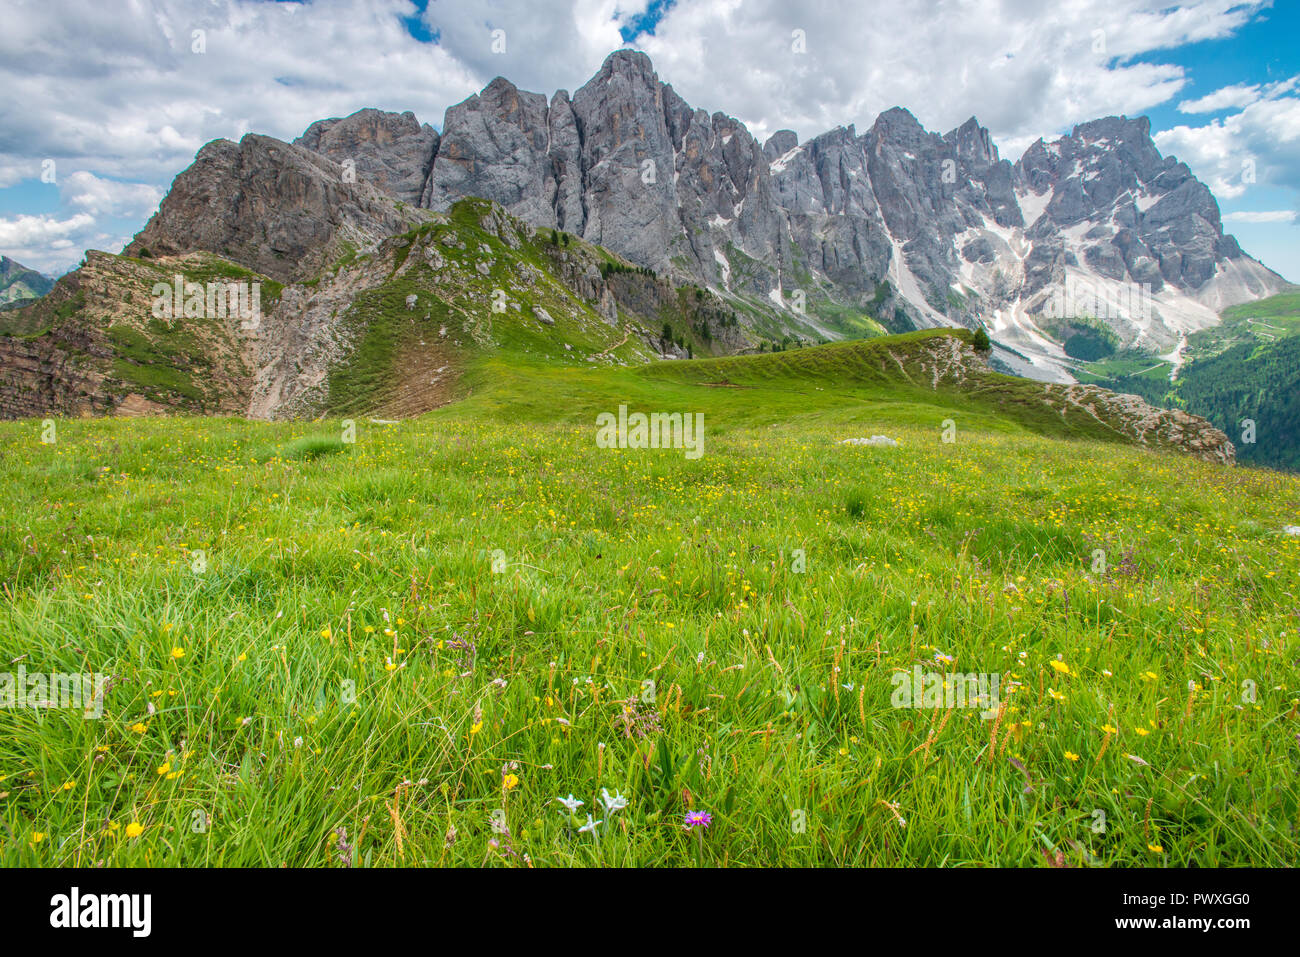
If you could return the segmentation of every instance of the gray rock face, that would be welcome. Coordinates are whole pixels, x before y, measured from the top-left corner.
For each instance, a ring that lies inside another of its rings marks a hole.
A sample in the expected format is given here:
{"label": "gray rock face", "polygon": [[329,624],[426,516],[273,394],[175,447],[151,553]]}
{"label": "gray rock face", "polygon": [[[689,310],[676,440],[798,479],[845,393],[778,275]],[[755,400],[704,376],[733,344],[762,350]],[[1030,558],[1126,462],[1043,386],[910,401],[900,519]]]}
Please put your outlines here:
{"label": "gray rock face", "polygon": [[1015,166],[1015,185],[1037,196],[1051,196],[1039,222],[1034,224],[1033,234],[1044,239],[1085,222],[1098,224],[1084,234],[1085,261],[1107,278],[1151,284],[1156,292],[1167,282],[1179,288],[1195,289],[1212,278],[1219,260],[1243,258],[1235,239],[1223,234],[1218,205],[1208,188],[1194,178],[1188,168],[1171,157],[1161,157],[1150,138],[1149,121],[1145,118],[1109,117],[1075,127],[1071,134],[1049,145],[1038,140]]}
{"label": "gray rock face", "polygon": [[422,205],[440,212],[462,197],[473,195],[496,200],[529,223],[555,227],[554,205],[558,187],[550,170],[548,104],[543,95],[521,91],[504,78],[496,78],[481,93],[448,109],[437,159],[422,198]]}
{"label": "gray rock face", "polygon": [[159,209],[124,252],[128,255],[176,255],[195,250],[209,251],[283,282],[311,279],[338,257],[346,242],[362,252],[373,248],[387,236],[406,230],[429,215],[416,208],[400,208],[396,199],[363,182],[345,183],[342,166],[316,153],[266,136],[248,134],[238,144],[220,139],[203,146],[194,163],[177,177]]}
{"label": "gray rock face", "polygon": [[322,120],[312,124],[293,144],[324,155],[348,169],[349,162],[357,180],[371,185],[415,207],[420,203],[439,143],[439,134],[428,125],[421,125],[410,111],[400,114],[364,108],[346,118]]}
{"label": "gray rock face", "polygon": [[[441,136],[408,115],[367,111],[314,124],[296,144],[332,160],[352,159],[361,185],[438,211],[467,196],[490,198],[535,227],[561,229],[607,247],[632,261],[741,299],[776,324],[833,339],[844,332],[816,317],[819,306],[867,312],[893,327],[984,323],[1021,353],[1053,354],[1036,325],[1047,304],[1079,280],[1113,288],[1144,285],[1155,298],[1154,316],[1107,316],[1125,343],[1168,349],[1182,332],[1214,322],[1217,308],[1282,289],[1284,281],[1244,254],[1222,227],[1216,200],[1184,165],[1156,150],[1146,118],[1110,117],[1081,125],[1054,143],[1036,142],[1013,167],[974,117],[944,135],[928,132],[905,109],[889,109],[863,134],[844,126],[800,144],[795,133],[782,129],[760,145],[739,120],[694,109],[658,78],[644,53],[620,49],[572,97],[560,90],[549,100],[500,78],[447,112]],[[231,235],[285,261],[349,230],[371,236],[387,218],[362,191],[334,193],[297,156],[289,163],[303,182],[285,191],[288,217],[268,214],[268,223],[203,227],[206,244]],[[254,156],[235,163],[220,148],[191,168],[226,165],[225,180],[259,182]],[[187,183],[187,207],[220,206],[221,198]],[[1052,359],[1018,370],[1062,378],[1064,366]],[[183,243],[180,229],[158,225],[164,242]],[[812,315],[795,315],[799,292],[812,304]],[[235,191],[245,214],[257,204]]]}

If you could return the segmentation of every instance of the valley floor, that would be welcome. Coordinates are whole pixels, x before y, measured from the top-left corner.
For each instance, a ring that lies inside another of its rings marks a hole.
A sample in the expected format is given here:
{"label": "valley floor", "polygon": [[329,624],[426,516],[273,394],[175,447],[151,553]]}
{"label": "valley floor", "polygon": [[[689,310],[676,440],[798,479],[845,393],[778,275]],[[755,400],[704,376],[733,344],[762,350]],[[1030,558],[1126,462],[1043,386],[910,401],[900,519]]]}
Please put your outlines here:
{"label": "valley floor", "polygon": [[[0,650],[9,671],[112,674],[99,720],[65,707],[0,710],[0,860],[6,865],[383,866],[406,865],[1296,865],[1300,538],[1281,531],[1300,522],[1300,478],[1099,442],[1049,437],[951,404],[815,385],[720,388],[614,370],[577,374],[536,368],[422,418],[393,424],[323,422],[266,424],[227,419],[70,420],[44,445],[41,422],[0,422],[4,500],[0,507]],[[595,414],[632,410],[705,413],[705,454],[597,447]],[[895,674],[999,675],[999,707],[897,707]],[[896,449],[836,444],[876,433],[898,440]],[[709,826],[683,826],[695,810],[711,814]]]}

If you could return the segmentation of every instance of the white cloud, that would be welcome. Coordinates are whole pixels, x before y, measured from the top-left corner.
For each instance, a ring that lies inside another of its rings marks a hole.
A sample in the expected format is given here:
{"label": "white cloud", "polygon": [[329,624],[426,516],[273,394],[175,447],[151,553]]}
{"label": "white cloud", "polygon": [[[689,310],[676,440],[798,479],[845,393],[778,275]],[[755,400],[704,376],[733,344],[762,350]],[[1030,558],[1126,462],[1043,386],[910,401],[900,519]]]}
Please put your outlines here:
{"label": "white cloud", "polygon": [[79,213],[63,221],[48,215],[20,215],[12,219],[0,219],[0,248],[17,247],[29,247],[44,243],[53,243],[94,225],[94,217],[86,213]]}
{"label": "white cloud", "polygon": [[[703,0],[675,4],[652,36],[639,41],[661,72],[692,104],[729,110],[748,122],[759,137],[786,126],[805,138],[839,124],[869,125],[881,111],[900,104],[912,110],[925,127],[945,132],[975,114],[1011,158],[1040,135],[1048,136],[1100,115],[1140,113],[1177,95],[1187,81],[1181,67],[1134,58],[1197,40],[1228,36],[1256,13],[1261,4],[1218,1],[1174,7],[1140,0],[1080,0],[1067,4],[1042,4],[1025,0],[953,3],[936,0],[894,4],[873,13],[854,0],[828,0],[813,7],[797,7],[782,0]],[[791,51],[791,32],[805,30],[807,53]]]}
{"label": "white cloud", "polygon": [[[610,51],[623,45],[618,28],[646,9],[646,0],[579,0],[544,4],[531,0],[431,0],[423,16],[439,43],[418,43],[400,20],[418,14],[410,0],[317,0],[310,4],[220,0],[155,0],[108,4],[93,0],[11,0],[0,42],[0,78],[8,94],[0,105],[0,156],[51,157],[102,177],[154,183],[171,178],[209,139],[253,130],[290,139],[314,120],[367,107],[414,111],[423,121],[440,125],[444,110],[502,74],[524,88],[548,94],[561,86],[572,91],[588,79]],[[802,8],[780,0],[676,0],[651,34],[636,38],[664,78],[695,106],[727,110],[748,123],[759,138],[787,126],[806,138],[843,123],[870,124],[884,108],[908,105],[928,127],[946,131],[976,113],[1002,143],[1026,141],[1108,113],[1136,113],[1174,97],[1187,82],[1180,67],[1131,59],[1196,40],[1229,35],[1257,12],[1263,1],[1205,0],[1171,9],[1154,0],[1086,0],[1044,6],[1030,0],[920,0],[873,13],[856,0],[829,0]],[[807,53],[792,53],[791,33],[805,31]],[[206,53],[191,52],[195,30],[202,30]],[[493,52],[493,30],[504,30],[504,52]]]}
{"label": "white cloud", "polygon": [[1238,211],[1222,215],[1223,222],[1256,224],[1263,223],[1295,223],[1297,219],[1297,212],[1292,210],[1274,210],[1270,211]]}
{"label": "white cloud", "polygon": [[1261,95],[1259,85],[1239,84],[1222,88],[1198,99],[1181,101],[1177,107],[1180,112],[1194,114],[1217,112],[1227,109],[1245,107],[1257,101]]}
{"label": "white cloud", "polygon": [[1254,185],[1279,186],[1300,190],[1300,98],[1295,92],[1295,79],[1271,87],[1264,95],[1241,110],[1201,126],[1182,125],[1157,133],[1154,140],[1163,152],[1176,154],[1221,200],[1241,198]]}
{"label": "white cloud", "polygon": [[1273,99],[1296,90],[1300,85],[1300,75],[1270,84],[1238,84],[1222,88],[1195,100],[1186,100],[1178,103],[1178,111],[1189,114],[1202,114],[1247,107],[1263,99]]}
{"label": "white cloud", "polygon": [[100,178],[87,171],[78,171],[71,174],[59,184],[63,202],[72,208],[83,209],[92,214],[122,217],[133,217],[148,216],[158,207],[164,192],[156,186],[140,183],[123,183]]}
{"label": "white cloud", "polygon": [[63,218],[49,214],[33,215],[22,214],[12,217],[0,217],[0,252],[25,266],[50,275],[60,275],[78,264],[85,250],[93,248],[117,251],[130,240],[104,232],[90,213],[82,212]]}
{"label": "white cloud", "polygon": [[[316,119],[350,113],[365,106],[414,111],[425,121],[440,123],[444,108],[480,88],[479,77],[445,48],[418,42],[408,34],[399,17],[417,12],[409,0],[318,0],[311,4],[253,2],[249,0],[155,0],[107,4],[93,0],[70,0],[55,5],[41,0],[17,0],[6,5],[5,30],[0,32],[0,84],[7,92],[0,105],[0,153],[58,160],[59,167],[139,182],[168,182],[211,138],[239,136],[250,129],[290,140]],[[205,53],[192,53],[194,30],[204,30]]]}

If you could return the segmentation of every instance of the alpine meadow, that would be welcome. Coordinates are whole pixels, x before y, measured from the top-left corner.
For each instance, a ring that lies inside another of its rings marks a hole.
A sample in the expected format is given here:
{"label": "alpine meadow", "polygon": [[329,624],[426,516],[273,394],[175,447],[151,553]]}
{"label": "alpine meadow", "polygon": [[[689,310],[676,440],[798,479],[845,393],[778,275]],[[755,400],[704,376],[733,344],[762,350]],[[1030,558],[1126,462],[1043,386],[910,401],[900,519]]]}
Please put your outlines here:
{"label": "alpine meadow", "polygon": [[[0,107],[0,390],[0,865],[57,876],[64,928],[105,868],[792,868],[1285,869],[1300,863],[1300,287],[1293,286],[1294,214],[1300,109],[1292,14],[1265,3],[1083,3],[1048,13],[955,10],[702,1],[584,4],[151,0],[133,5],[1,1],[24,107]],[[1068,895],[1045,882],[1022,905],[1050,916]],[[84,85],[85,104],[46,97],[67,76]],[[936,71],[928,79],[896,57],[895,36]],[[177,913],[157,876],[151,921]],[[1128,911],[1116,892],[1096,906],[1104,924]],[[239,892],[257,900],[282,892],[268,880]],[[1144,877],[1125,891],[1175,889]]]}

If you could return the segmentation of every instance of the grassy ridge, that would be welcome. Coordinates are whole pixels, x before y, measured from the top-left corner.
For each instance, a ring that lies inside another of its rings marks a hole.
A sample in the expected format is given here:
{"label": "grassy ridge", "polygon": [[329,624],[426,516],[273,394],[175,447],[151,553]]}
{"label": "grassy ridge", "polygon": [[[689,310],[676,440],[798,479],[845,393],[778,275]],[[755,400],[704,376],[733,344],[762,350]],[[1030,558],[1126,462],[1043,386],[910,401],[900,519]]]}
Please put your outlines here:
{"label": "grassy ridge", "polygon": [[[352,444],[340,423],[255,423],[226,419],[68,421],[45,446],[37,422],[0,423],[0,472],[10,493],[0,507],[0,652],[31,670],[112,673],[102,721],[61,710],[0,710],[0,860],[5,864],[370,865],[491,864],[1293,865],[1297,860],[1295,616],[1300,539],[1278,533],[1300,513],[1300,479],[1092,441],[989,394],[966,401],[876,376],[872,354],[836,348],[754,358],[587,371],[485,355],[467,374],[469,399],[398,426],[360,423]],[[624,403],[640,411],[703,412],[706,454],[597,448],[593,415]],[[917,665],[939,671],[1003,674],[1005,711],[990,721],[974,710],[892,708],[892,675]],[[882,431],[900,448],[852,448],[835,440]],[[714,814],[702,836],[683,830],[686,809]],[[602,787],[629,802],[612,814],[599,806]],[[555,800],[570,794],[585,803],[573,817]],[[942,419],[956,420],[956,443],[940,441]]]}

